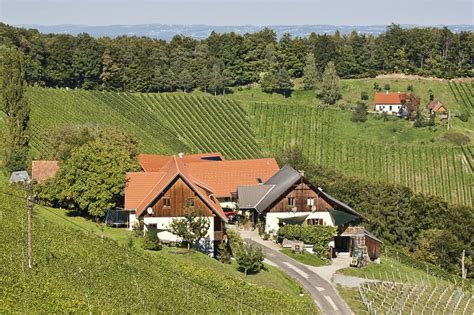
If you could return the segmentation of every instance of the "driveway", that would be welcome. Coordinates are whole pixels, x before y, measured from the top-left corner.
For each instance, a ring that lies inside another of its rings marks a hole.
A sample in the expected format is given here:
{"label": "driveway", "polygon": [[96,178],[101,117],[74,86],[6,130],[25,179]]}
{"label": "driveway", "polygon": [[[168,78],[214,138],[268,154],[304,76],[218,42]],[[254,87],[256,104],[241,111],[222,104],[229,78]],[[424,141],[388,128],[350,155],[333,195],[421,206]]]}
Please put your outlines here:
{"label": "driveway", "polygon": [[262,248],[266,258],[271,264],[276,266],[299,282],[301,286],[305,288],[311,295],[323,314],[354,314],[351,310],[329,282],[319,275],[312,269],[305,265],[298,262],[287,256],[279,251],[279,247],[271,241],[265,241],[261,239],[255,231],[241,231],[242,238],[246,241],[253,243]]}

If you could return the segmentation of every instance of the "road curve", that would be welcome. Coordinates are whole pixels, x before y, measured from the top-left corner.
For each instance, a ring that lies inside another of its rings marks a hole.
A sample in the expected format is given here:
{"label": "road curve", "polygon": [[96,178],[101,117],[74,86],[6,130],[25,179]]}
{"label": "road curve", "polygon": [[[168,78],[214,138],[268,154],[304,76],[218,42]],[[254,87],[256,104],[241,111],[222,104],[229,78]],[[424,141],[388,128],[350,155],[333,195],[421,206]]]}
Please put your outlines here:
{"label": "road curve", "polygon": [[328,282],[306,266],[298,262],[275,249],[271,248],[265,244],[245,237],[246,242],[252,243],[262,248],[266,259],[300,283],[311,295],[323,314],[354,314],[342,298],[338,294],[333,286]]}

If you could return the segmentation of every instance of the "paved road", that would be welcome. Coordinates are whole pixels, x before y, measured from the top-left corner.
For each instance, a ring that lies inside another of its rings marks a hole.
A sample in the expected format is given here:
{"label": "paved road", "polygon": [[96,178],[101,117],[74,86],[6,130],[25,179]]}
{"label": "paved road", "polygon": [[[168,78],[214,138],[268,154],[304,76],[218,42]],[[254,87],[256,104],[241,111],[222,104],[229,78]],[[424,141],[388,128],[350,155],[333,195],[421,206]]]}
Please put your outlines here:
{"label": "paved road", "polygon": [[311,295],[323,314],[353,314],[353,313],[344,301],[337,293],[334,287],[328,282],[306,266],[281,253],[276,249],[262,242],[257,242],[249,238],[245,238],[246,241],[251,242],[261,247],[264,252],[266,259],[299,282],[301,286],[305,288]]}

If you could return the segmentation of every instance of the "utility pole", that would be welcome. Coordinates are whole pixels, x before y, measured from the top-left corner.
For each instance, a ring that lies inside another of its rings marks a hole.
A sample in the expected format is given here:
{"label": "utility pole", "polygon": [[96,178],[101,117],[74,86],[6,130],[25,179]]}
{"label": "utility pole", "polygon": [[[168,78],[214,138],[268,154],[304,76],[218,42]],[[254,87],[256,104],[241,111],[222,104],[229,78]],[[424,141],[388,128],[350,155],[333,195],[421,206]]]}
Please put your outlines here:
{"label": "utility pole", "polygon": [[33,266],[33,262],[32,243],[32,220],[33,202],[32,197],[28,194],[27,198],[27,202],[28,222],[28,266],[29,270],[32,270]]}
{"label": "utility pole", "polygon": [[465,267],[465,250],[464,248],[462,252],[461,263],[461,274],[463,279],[466,279],[467,277],[467,271]]}

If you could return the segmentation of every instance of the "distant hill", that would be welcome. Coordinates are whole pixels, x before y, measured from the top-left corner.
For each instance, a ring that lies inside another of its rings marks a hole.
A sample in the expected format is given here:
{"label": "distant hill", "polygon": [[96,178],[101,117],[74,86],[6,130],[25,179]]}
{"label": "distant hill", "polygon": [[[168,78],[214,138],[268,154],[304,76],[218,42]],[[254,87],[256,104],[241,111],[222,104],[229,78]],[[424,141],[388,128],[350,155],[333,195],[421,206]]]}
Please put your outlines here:
{"label": "distant hill", "polygon": [[[93,26],[65,24],[67,25],[53,25],[49,26],[45,25],[24,24],[16,26],[37,29],[43,33],[62,33],[76,35],[84,32],[96,37],[106,36],[115,37],[123,35],[136,36],[145,36],[160,39],[169,40],[176,35],[180,34],[193,37],[197,39],[202,39],[207,38],[212,31],[223,33],[233,32],[241,34],[257,32],[265,27],[268,27],[274,30],[279,38],[285,33],[289,33],[294,36],[300,36],[304,37],[309,36],[312,32],[320,34],[334,34],[337,30],[343,34],[348,34],[355,30],[360,33],[378,35],[385,32],[387,25],[368,25],[364,26],[350,25],[272,25],[267,26],[245,25],[211,26],[213,25],[182,25],[176,24],[172,25],[160,24],[118,25]],[[467,31],[474,31],[474,25],[451,25],[447,28],[454,32]],[[409,28],[415,27],[418,25],[402,25],[402,27]],[[432,27],[444,27],[439,24]]]}

